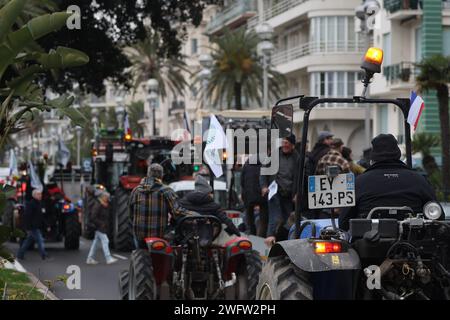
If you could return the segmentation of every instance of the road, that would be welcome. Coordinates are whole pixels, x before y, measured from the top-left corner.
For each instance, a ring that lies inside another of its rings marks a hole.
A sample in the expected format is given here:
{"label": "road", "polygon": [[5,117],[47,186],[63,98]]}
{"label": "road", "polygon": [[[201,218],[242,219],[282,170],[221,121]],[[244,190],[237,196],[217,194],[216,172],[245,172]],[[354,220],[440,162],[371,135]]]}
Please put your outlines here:
{"label": "road", "polygon": [[[65,272],[69,266],[75,265],[80,267],[81,275],[81,290],[70,290],[61,282],[56,282],[54,286],[54,294],[61,299],[85,299],[108,300],[119,300],[118,277],[120,270],[128,269],[129,263],[129,253],[117,253],[112,250],[113,255],[120,261],[112,265],[106,265],[101,248],[97,252],[98,265],[88,265],[85,263],[88,253],[90,247],[91,241],[82,238],[80,242],[80,249],[76,251],[68,251],[64,250],[63,243],[46,243],[46,247],[49,254],[54,260],[48,261],[42,261],[37,250],[26,252],[25,259],[21,263],[27,271],[32,273],[43,282],[46,280],[54,281],[63,275],[71,276]],[[7,246],[12,252],[17,253],[18,248],[18,244],[8,242]]]}
{"label": "road", "polygon": [[[79,266],[81,273],[81,289],[70,290],[61,282],[54,283],[53,291],[56,296],[61,299],[72,299],[119,300],[119,294],[118,282],[120,270],[128,269],[129,263],[129,253],[117,253],[112,250],[112,254],[118,259],[118,262],[112,265],[106,265],[101,249],[98,250],[96,259],[100,262],[98,265],[88,265],[85,263],[88,253],[90,247],[91,241],[81,238],[79,250],[71,251],[64,250],[63,243],[46,243],[46,248],[52,259],[51,261],[42,261],[37,250],[27,251],[25,258],[21,263],[27,271],[32,273],[43,282],[47,280],[54,281],[64,275],[69,276],[71,275],[66,273],[68,267],[74,265]],[[260,252],[263,257],[267,255],[268,250],[263,243],[263,239],[255,236],[242,235],[247,237],[252,241],[254,249]],[[17,253],[18,248],[18,244],[14,243],[8,243],[7,246],[12,252]]]}

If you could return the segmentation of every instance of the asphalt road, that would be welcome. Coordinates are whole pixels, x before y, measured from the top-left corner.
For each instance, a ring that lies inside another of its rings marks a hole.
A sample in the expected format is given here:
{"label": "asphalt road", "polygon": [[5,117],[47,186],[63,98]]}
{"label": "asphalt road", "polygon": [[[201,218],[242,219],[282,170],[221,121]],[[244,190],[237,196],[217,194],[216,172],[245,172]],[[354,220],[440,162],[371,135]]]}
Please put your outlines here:
{"label": "asphalt road", "polygon": [[[112,254],[118,259],[117,263],[110,265],[106,265],[102,250],[98,249],[96,258],[99,264],[95,265],[86,265],[86,260],[91,242],[92,241],[81,238],[80,245],[80,249],[75,251],[68,251],[64,250],[63,243],[46,243],[46,247],[48,254],[52,257],[52,261],[45,261],[41,260],[37,249],[27,252],[24,260],[20,262],[26,270],[32,273],[43,282],[47,280],[54,281],[64,275],[69,276],[71,275],[66,273],[68,267],[72,265],[79,266],[81,273],[81,290],[74,289],[70,291],[63,282],[55,282],[53,289],[54,294],[61,299],[85,299],[108,300],[119,300],[118,277],[120,270],[128,269],[129,263],[129,253],[117,253],[112,250]],[[16,254],[18,249],[18,244],[8,242],[7,247]]]}

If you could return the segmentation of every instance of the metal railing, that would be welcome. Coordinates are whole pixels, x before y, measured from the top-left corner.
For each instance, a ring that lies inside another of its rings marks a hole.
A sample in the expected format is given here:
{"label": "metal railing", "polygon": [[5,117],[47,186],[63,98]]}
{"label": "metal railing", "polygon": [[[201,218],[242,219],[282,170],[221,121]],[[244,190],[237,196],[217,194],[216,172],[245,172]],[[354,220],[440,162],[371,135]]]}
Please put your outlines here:
{"label": "metal railing", "polygon": [[227,7],[223,10],[218,12],[211,20],[208,24],[206,29],[206,33],[210,33],[217,29],[226,25],[230,21],[247,13],[252,12],[257,12],[256,1],[254,0],[236,0],[233,4]]}
{"label": "metal railing", "polygon": [[315,42],[308,42],[298,46],[285,50],[275,53],[272,59],[273,64],[277,65],[291,61],[311,54],[322,53],[326,54],[331,53],[360,53],[365,51],[365,47],[362,40],[358,42],[356,41],[351,41]]}
{"label": "metal railing", "polygon": [[417,10],[422,8],[422,1],[420,0],[384,0],[384,8],[390,13],[394,13],[400,10]]}
{"label": "metal railing", "polygon": [[[285,12],[297,6],[302,3],[306,2],[311,0],[284,0],[279,2],[264,10],[263,15],[263,19],[264,21],[268,20]],[[259,19],[258,15],[257,15],[249,19],[247,24],[249,28],[251,28],[255,27],[258,23]]]}
{"label": "metal railing", "polygon": [[383,67],[383,74],[389,83],[406,82],[413,82],[418,74],[419,70],[413,62],[400,62],[400,63],[387,66]]}

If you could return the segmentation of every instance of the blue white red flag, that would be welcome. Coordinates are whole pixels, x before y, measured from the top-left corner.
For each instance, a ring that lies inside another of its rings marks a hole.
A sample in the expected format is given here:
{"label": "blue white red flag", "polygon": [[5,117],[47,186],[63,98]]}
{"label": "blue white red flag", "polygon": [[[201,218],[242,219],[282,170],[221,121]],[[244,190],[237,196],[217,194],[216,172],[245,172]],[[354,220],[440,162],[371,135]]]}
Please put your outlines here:
{"label": "blue white red flag", "polygon": [[409,110],[407,122],[416,130],[417,125],[422,112],[424,108],[424,103],[423,99],[419,96],[413,91],[412,90],[410,99],[411,101],[410,110]]}

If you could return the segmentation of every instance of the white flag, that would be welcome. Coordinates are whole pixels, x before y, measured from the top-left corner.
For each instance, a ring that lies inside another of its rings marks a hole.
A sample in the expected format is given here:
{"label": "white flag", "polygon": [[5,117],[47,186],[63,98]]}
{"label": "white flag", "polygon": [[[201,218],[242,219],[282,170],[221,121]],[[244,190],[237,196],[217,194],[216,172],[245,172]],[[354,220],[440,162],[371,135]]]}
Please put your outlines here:
{"label": "white flag", "polygon": [[226,136],[224,130],[215,116],[211,114],[210,119],[210,124],[205,148],[204,153],[205,161],[210,167],[216,177],[219,177],[223,175],[222,162],[219,152],[220,149],[224,149],[228,147]]}
{"label": "white flag", "polygon": [[9,177],[16,176],[18,176],[17,161],[14,150],[12,148],[10,151],[9,168]]}
{"label": "white flag", "polygon": [[125,113],[124,122],[124,130],[125,134],[131,134],[131,131],[129,123],[129,118],[128,113]]}
{"label": "white flag", "polygon": [[70,152],[62,140],[59,140],[59,144],[57,156],[57,160],[58,164],[60,164],[64,167],[66,166],[70,158]]}
{"label": "white flag", "polygon": [[31,181],[30,182],[32,188],[41,190],[41,191],[43,190],[43,186],[37,174],[31,161],[28,161],[30,178]]}

